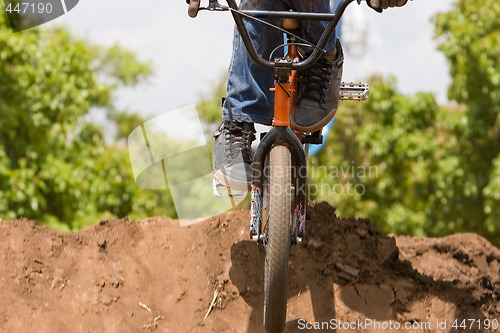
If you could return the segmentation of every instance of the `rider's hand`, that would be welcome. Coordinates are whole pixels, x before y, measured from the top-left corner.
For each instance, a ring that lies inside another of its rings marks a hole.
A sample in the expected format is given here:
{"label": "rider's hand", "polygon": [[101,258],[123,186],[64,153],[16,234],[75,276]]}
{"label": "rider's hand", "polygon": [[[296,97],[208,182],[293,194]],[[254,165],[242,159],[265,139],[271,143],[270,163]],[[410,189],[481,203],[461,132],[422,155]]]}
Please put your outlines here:
{"label": "rider's hand", "polygon": [[383,9],[387,9],[389,7],[400,7],[406,4],[408,0],[367,0],[367,2],[368,6],[372,8],[378,12],[382,12]]}

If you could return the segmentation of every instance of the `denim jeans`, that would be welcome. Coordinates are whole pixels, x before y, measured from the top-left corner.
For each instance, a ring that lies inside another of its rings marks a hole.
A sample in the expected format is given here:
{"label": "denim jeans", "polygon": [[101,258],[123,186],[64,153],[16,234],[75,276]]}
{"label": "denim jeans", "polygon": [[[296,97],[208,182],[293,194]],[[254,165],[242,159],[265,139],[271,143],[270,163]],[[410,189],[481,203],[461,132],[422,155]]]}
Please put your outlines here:
{"label": "denim jeans", "polygon": [[[242,39],[236,27],[233,42],[232,60],[228,72],[227,97],[226,103],[230,102],[234,121],[256,123],[271,125],[273,119],[274,93],[268,90],[274,86],[274,79],[272,71],[261,67],[254,63],[248,54]],[[241,0],[240,9],[251,9],[279,11],[292,9],[303,12],[330,12],[330,0]],[[273,49],[283,43],[283,34],[278,30],[250,19],[244,19],[245,25],[257,51],[264,59],[268,59]],[[301,21],[301,33],[303,38],[316,44],[329,23],[322,21]],[[334,52],[337,38],[332,37],[326,48],[328,54]],[[270,23],[280,26],[282,19],[269,19]],[[229,120],[227,109],[224,105],[223,112],[223,120]],[[276,53],[273,57],[280,55]]]}

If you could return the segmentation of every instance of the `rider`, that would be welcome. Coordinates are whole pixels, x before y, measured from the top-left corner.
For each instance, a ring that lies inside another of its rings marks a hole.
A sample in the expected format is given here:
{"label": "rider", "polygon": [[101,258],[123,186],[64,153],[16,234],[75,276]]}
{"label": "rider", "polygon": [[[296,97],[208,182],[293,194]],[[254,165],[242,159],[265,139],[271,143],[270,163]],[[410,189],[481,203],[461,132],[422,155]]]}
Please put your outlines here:
{"label": "rider", "polygon": [[[268,90],[273,84],[274,79],[272,71],[262,68],[253,62],[246,50],[238,30],[235,29],[232,58],[228,73],[227,97],[223,110],[223,122],[215,133],[214,163],[214,177],[221,183],[234,189],[246,190],[252,179],[252,161],[251,144],[255,137],[254,123],[271,125],[273,117],[273,93]],[[343,54],[340,44],[336,38],[332,38],[327,45],[326,52],[314,66],[300,73],[296,103],[291,122],[292,128],[305,132],[315,132],[327,124],[334,116],[338,106],[343,60]],[[330,0],[241,0],[241,9],[276,10],[275,11],[292,9],[303,12],[330,12]],[[264,59],[268,59],[274,47],[282,43],[282,34],[277,30],[253,20],[245,20],[245,25],[255,45],[257,51]],[[302,23],[301,34],[307,40],[316,44],[328,23],[321,21],[307,21]],[[379,12],[390,7],[402,7],[408,0],[367,0],[367,5]],[[270,19],[271,24],[280,25],[279,19]]]}

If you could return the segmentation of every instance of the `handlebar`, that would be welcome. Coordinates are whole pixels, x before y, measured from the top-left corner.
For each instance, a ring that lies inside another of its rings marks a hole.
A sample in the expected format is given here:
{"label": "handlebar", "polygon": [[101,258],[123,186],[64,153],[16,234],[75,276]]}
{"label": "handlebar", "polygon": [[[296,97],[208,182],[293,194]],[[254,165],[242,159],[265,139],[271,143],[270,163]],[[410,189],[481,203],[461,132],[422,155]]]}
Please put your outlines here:
{"label": "handlebar", "polygon": [[[328,26],[322,34],[318,42],[310,56],[302,61],[290,63],[290,68],[294,70],[303,70],[312,67],[319,59],[324,51],[322,52],[333,35],[342,15],[349,4],[356,0],[341,0],[334,13],[315,13],[305,12],[283,11],[242,10],[239,10],[235,0],[226,0],[229,7],[223,10],[230,10],[238,30],[246,47],[248,53],[252,60],[262,67],[272,69],[276,67],[276,62],[264,59],[257,53],[246,28],[243,21],[243,17],[264,18],[289,18],[301,20],[312,20],[329,21]],[[190,0],[188,13],[190,17],[195,17],[199,7],[200,0]]]}

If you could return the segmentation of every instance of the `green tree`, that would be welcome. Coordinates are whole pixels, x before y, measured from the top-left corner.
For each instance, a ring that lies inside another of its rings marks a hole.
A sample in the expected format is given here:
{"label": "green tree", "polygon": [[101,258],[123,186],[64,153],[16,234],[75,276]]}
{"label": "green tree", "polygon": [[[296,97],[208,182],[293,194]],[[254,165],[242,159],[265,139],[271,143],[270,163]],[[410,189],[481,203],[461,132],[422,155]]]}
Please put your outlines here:
{"label": "green tree", "polygon": [[343,216],[368,216],[385,232],[418,235],[441,236],[455,232],[474,232],[483,235],[498,245],[500,232],[497,222],[490,225],[485,208],[488,202],[481,194],[486,185],[478,182],[479,176],[488,177],[489,173],[484,174],[474,169],[477,163],[486,163],[487,155],[469,142],[464,134],[468,131],[466,109],[462,106],[438,106],[433,95],[420,93],[413,96],[405,96],[397,93],[395,80],[376,77],[371,80],[371,96],[367,102],[352,104],[344,103],[340,109],[333,130],[323,151],[310,159],[311,163],[312,192],[318,199],[330,201]]}
{"label": "green tree", "polygon": [[483,225],[490,233],[497,235],[497,245],[500,244],[499,230],[500,226],[500,57],[498,50],[500,46],[500,2],[493,0],[458,0],[450,12],[437,15],[435,19],[436,25],[436,35],[440,43],[440,49],[448,59],[452,81],[448,93],[449,97],[465,105],[467,110],[462,121],[463,127],[458,134],[463,144],[460,148],[470,185],[468,191],[474,193],[474,203],[483,210],[478,217]]}
{"label": "green tree", "polygon": [[109,116],[117,127],[118,137],[123,138],[133,125],[139,126],[143,120],[138,116],[117,111],[113,104],[113,91],[120,87],[134,85],[143,81],[151,72],[150,64],[139,62],[133,53],[116,46],[106,48],[93,45],[73,37],[64,27],[48,30],[31,29],[27,32],[13,34],[8,27],[5,15],[0,15],[0,132],[0,218],[9,219],[25,216],[64,230],[73,230],[93,223],[100,218],[132,216],[139,217],[156,214],[175,215],[168,193],[143,191],[136,186],[132,175],[126,147],[118,141],[107,145],[104,139],[107,128],[87,121],[85,117],[91,108],[99,108],[107,111]]}
{"label": "green tree", "polygon": [[[319,172],[314,177],[316,184],[326,183],[344,190],[329,196],[319,192],[318,197],[333,202],[343,215],[359,215],[371,217],[385,232],[436,236],[440,236],[455,232],[473,232],[481,234],[498,246],[500,241],[500,55],[497,51],[500,47],[500,3],[495,0],[458,0],[448,13],[439,14],[435,18],[439,48],[448,59],[452,81],[448,96],[454,102],[447,106],[438,106],[431,94],[404,96],[397,92],[394,80],[373,78],[370,100],[356,105],[345,104],[339,112],[334,130],[324,151],[311,161],[317,165],[339,165],[353,169],[372,166],[378,172],[366,173],[351,173],[343,177],[326,177]],[[346,191],[357,184],[366,191],[361,194]]]}
{"label": "green tree", "polygon": [[423,235],[430,233],[438,234],[440,227],[434,223],[428,214],[435,209],[435,200],[431,199],[434,190],[428,176],[438,168],[436,158],[440,146],[436,139],[440,130],[435,126],[440,112],[433,95],[421,93],[411,97],[398,94],[395,87],[395,81],[376,77],[371,80],[371,95],[368,101],[361,103],[343,103],[339,111],[334,127],[324,150],[317,156],[311,157],[311,178],[315,182],[311,194],[316,194],[318,198],[330,201],[336,206],[340,214],[346,216],[370,216],[384,231]]}
{"label": "green tree", "polygon": [[209,92],[201,96],[199,102],[196,106],[200,116],[204,122],[206,126],[206,134],[211,135],[219,125],[222,120],[222,99],[226,94],[227,75],[221,75]]}

